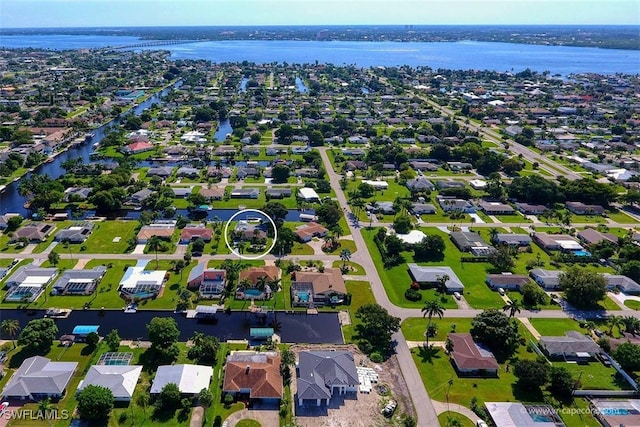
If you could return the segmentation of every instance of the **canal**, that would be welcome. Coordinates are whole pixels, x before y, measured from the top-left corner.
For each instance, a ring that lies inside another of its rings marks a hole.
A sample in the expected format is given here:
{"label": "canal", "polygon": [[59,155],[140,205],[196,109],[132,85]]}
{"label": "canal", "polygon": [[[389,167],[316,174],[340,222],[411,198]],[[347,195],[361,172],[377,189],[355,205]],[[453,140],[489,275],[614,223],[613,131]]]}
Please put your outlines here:
{"label": "canal", "polygon": [[[218,312],[212,320],[202,321],[188,319],[182,314],[170,311],[150,310],[140,310],[135,313],[125,313],[121,310],[80,310],[71,312],[68,318],[55,320],[59,330],[58,337],[71,332],[76,325],[100,325],[99,334],[104,336],[113,329],[117,329],[120,336],[123,340],[147,339],[146,325],[155,317],[170,317],[176,320],[180,334],[179,341],[187,341],[196,331],[215,336],[222,341],[249,339],[249,330],[253,327],[269,327],[276,316],[273,311],[262,317],[246,312]],[[337,312],[322,312],[316,315],[308,315],[304,312],[293,314],[278,311],[276,320],[280,325],[280,335],[283,343],[342,344],[343,338]],[[0,320],[17,319],[22,329],[31,320],[43,317],[46,310],[0,309]],[[10,339],[7,335],[0,334],[1,339]]]}

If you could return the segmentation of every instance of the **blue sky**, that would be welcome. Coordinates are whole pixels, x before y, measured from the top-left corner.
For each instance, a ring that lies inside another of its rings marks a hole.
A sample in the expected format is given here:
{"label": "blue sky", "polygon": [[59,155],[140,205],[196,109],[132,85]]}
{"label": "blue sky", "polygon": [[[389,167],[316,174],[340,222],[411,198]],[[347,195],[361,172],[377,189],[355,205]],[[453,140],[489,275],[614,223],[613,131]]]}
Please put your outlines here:
{"label": "blue sky", "polygon": [[640,24],[640,0],[93,0],[92,0],[0,0],[0,27],[69,27],[124,26],[233,25],[320,25],[343,24],[579,24]]}

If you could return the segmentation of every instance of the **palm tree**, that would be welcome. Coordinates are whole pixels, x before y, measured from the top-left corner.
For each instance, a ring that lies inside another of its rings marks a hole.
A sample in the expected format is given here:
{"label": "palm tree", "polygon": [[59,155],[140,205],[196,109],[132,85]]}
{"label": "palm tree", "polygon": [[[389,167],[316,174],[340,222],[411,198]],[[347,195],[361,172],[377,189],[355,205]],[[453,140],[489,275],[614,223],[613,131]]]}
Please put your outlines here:
{"label": "palm tree", "polygon": [[423,318],[426,317],[428,318],[427,331],[425,334],[426,338],[426,342],[427,348],[429,345],[429,336],[428,332],[431,325],[433,316],[437,316],[441,319],[444,313],[445,309],[438,300],[425,301],[425,305],[420,309],[423,313]]}
{"label": "palm tree", "polygon": [[491,243],[495,243],[497,236],[499,233],[497,229],[498,228],[492,227],[489,231]]}
{"label": "palm tree", "polygon": [[377,210],[378,206],[378,201],[374,199],[369,203],[371,207],[371,211],[369,215],[369,228],[373,227],[372,226],[373,215],[374,215]]}
{"label": "palm tree", "polygon": [[439,276],[436,277],[437,282],[437,286],[438,292],[442,293],[446,293],[446,282],[451,278],[446,274]]}
{"label": "palm tree", "polygon": [[352,255],[350,250],[348,249],[343,249],[340,253],[340,258],[343,262],[343,266],[342,264],[343,270],[346,266],[346,263],[350,260],[351,256]]}
{"label": "palm tree", "polygon": [[621,319],[621,321],[625,328],[625,332],[635,335],[636,332],[640,330],[640,319],[637,318],[633,316],[626,316]]}
{"label": "palm tree", "polygon": [[5,319],[0,325],[0,329],[3,334],[10,336],[13,342],[14,349],[16,348],[15,337],[20,330],[21,329],[18,320],[14,319]]}
{"label": "palm tree", "polygon": [[359,217],[359,214],[364,206],[365,206],[365,202],[359,197],[355,197],[350,200],[350,201],[353,208],[354,208],[354,212],[356,216],[356,218]]}
{"label": "palm tree", "polygon": [[53,411],[55,409],[54,408],[49,397],[47,397],[39,402],[38,407],[38,414],[42,414],[43,418],[47,420],[50,426],[52,425],[51,420],[52,416],[49,416],[49,412]]}
{"label": "palm tree", "polygon": [[621,332],[621,326],[625,325],[621,316],[613,315],[609,317],[607,322],[609,326],[609,335],[611,336],[613,332],[613,327],[617,327],[619,332]]}
{"label": "palm tree", "polygon": [[155,252],[156,268],[157,270],[158,266],[158,251],[161,247],[161,241],[159,237],[154,235],[149,238],[147,243],[148,243],[149,250],[153,251]]}
{"label": "palm tree", "polygon": [[269,280],[268,276],[264,275],[259,277],[256,283],[256,288],[261,289],[259,290],[264,290]]}
{"label": "palm tree", "polygon": [[521,311],[520,304],[518,300],[514,299],[509,301],[503,306],[503,311],[507,312],[508,310],[509,314],[509,318],[510,318],[514,317],[516,313],[520,313]]}

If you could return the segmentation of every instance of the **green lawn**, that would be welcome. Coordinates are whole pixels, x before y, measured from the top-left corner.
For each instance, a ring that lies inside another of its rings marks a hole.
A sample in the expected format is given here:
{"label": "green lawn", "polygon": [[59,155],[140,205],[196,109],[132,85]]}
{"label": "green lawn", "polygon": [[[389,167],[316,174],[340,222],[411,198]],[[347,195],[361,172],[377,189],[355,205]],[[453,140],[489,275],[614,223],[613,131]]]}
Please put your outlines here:
{"label": "green lawn", "polygon": [[[346,264],[349,269],[348,275],[365,275],[366,273],[363,267],[360,265],[351,261],[347,261]],[[343,266],[344,262],[341,260],[337,260],[333,262],[332,267],[335,268],[340,268]]]}
{"label": "green lawn", "polygon": [[[419,290],[423,297],[421,301],[414,302],[407,300],[404,296],[404,292],[410,287],[411,281],[406,264],[402,264],[388,269],[384,267],[384,263],[380,254],[373,240],[373,235],[377,229],[364,229],[362,232],[367,246],[382,282],[391,301],[396,305],[404,307],[419,308],[423,306],[425,300],[437,298],[442,298],[443,305],[448,308],[457,308],[452,296],[448,295],[436,295],[435,289]],[[411,262],[412,254],[407,252],[402,253],[407,262]],[[439,263],[438,265],[444,265]]]}
{"label": "green lawn", "polygon": [[335,255],[339,255],[342,250],[348,249],[352,254],[356,252],[357,250],[356,244],[353,240],[345,239],[340,239],[338,242],[339,244],[335,250],[331,252],[327,252],[327,254]]}
{"label": "green lawn", "polygon": [[120,221],[110,220],[95,223],[93,231],[84,244],[70,244],[66,247],[62,244],[58,246],[57,250],[61,253],[71,252],[73,253],[110,254],[126,253],[129,245],[129,240],[135,236],[135,230],[141,224],[137,221]]}
{"label": "green lawn", "polygon": [[634,310],[640,310],[640,301],[627,299],[627,300],[624,301],[625,306],[626,306]]}
{"label": "green lawn", "polygon": [[293,246],[291,252],[290,250],[289,255],[313,255],[314,251],[312,247],[305,243],[297,242],[295,242]]}
{"label": "green lawn", "polygon": [[351,320],[351,325],[346,325],[342,327],[345,342],[353,342],[353,336],[355,332],[355,327],[360,321],[355,317],[355,313],[360,306],[367,304],[372,304],[376,302],[371,289],[370,283],[365,281],[351,281],[347,280],[345,283],[347,290],[352,296],[351,304],[349,307],[349,312]]}
{"label": "green lawn", "polygon": [[511,223],[518,224],[531,223],[531,221],[519,213],[517,213],[513,215],[495,215],[495,216],[500,222],[505,223]]}
{"label": "green lawn", "polygon": [[535,318],[531,318],[530,321],[536,330],[543,336],[564,336],[567,331],[577,331],[585,334],[586,330],[580,327],[577,321],[570,319],[555,319]]}
{"label": "green lawn", "polygon": [[[435,337],[431,337],[429,341],[445,341],[447,336],[451,332],[466,333],[470,331],[472,318],[446,318],[440,319],[436,317],[432,319],[432,323],[437,326],[437,333]],[[401,327],[405,339],[409,341],[425,341],[425,332],[428,320],[428,319],[420,317],[415,318],[407,318],[402,322]]]}
{"label": "green lawn", "polygon": [[596,361],[584,364],[557,362],[552,363],[555,366],[561,366],[570,371],[575,379],[579,379],[581,383],[581,389],[594,390],[610,390],[631,389],[631,386],[623,379],[617,375],[617,371],[612,367],[606,367],[601,363]]}
{"label": "green lawn", "polygon": [[457,420],[460,424],[455,424],[459,427],[474,427],[476,426],[473,421],[469,420],[467,417],[455,412],[449,412],[448,411],[438,415],[438,419],[441,427],[446,427],[453,426],[453,420]]}
{"label": "green lawn", "polygon": [[611,210],[607,212],[607,217],[616,222],[626,224],[624,223],[636,224],[639,222],[638,221],[629,215],[621,211],[617,210]]}
{"label": "green lawn", "polygon": [[[67,392],[64,398],[52,406],[60,411],[65,410],[72,414],[76,405],[75,391],[79,383],[84,377],[89,365],[96,362],[99,355],[104,348],[99,344],[93,352],[86,344],[75,344],[70,347],[59,347],[55,341],[54,345],[46,356],[54,361],[67,362],[78,362],[78,366],[73,375],[67,388]],[[43,426],[42,420],[22,420],[14,419],[8,425],[12,427]],[[11,358],[16,357],[16,360],[11,360],[7,365],[15,366],[20,364],[24,358],[30,356],[18,351],[10,354]],[[51,425],[56,427],[69,426],[69,419],[61,420],[54,421]],[[38,411],[38,403],[28,403],[22,408]]]}

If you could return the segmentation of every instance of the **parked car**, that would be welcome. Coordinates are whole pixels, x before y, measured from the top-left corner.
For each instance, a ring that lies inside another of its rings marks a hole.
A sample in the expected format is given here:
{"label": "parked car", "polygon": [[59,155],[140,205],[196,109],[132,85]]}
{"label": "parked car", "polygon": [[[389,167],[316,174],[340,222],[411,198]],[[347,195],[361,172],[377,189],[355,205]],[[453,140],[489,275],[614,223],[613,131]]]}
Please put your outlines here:
{"label": "parked car", "polygon": [[458,292],[454,292],[453,295],[457,300],[461,300],[461,294]]}
{"label": "parked car", "polygon": [[397,406],[397,402],[394,400],[389,400],[385,407],[381,410],[381,412],[384,416],[388,418],[392,416]]}
{"label": "parked car", "polygon": [[0,416],[1,416],[5,413],[9,406],[9,402],[4,402],[0,404]]}
{"label": "parked car", "polygon": [[505,290],[504,289],[500,287],[500,288],[497,289],[498,293],[502,296],[506,295],[505,294]]}
{"label": "parked car", "polygon": [[477,426],[478,427],[487,427],[487,424],[482,420],[477,420],[476,424]]}

